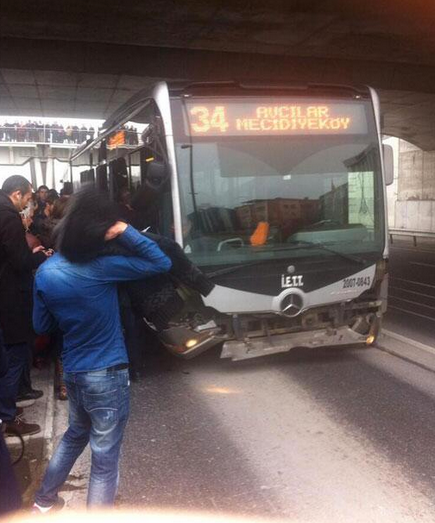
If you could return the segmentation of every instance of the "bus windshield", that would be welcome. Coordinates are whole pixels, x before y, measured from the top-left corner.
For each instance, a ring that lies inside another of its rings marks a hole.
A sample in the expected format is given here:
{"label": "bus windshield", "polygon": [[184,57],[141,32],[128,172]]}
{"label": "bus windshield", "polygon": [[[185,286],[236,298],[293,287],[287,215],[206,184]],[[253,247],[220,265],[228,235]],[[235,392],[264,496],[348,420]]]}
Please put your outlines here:
{"label": "bus windshield", "polygon": [[184,102],[178,99],[171,100],[183,225],[184,250],[195,263],[202,266],[238,264],[271,259],[305,256],[314,256],[333,257],[334,253],[351,254],[380,253],[384,246],[384,217],[379,147],[371,102],[366,101],[348,102],[310,100],[306,102],[259,100],[233,99],[195,99]]}

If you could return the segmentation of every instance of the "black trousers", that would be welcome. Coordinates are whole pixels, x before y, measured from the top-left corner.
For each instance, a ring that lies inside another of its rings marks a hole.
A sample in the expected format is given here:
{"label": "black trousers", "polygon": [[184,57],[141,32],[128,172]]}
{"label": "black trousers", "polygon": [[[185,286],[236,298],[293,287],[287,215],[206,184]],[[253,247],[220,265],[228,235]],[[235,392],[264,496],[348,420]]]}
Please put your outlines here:
{"label": "black trousers", "polygon": [[0,517],[6,514],[20,509],[21,505],[21,496],[18,485],[11,462],[9,452],[6,446],[1,429],[0,431],[0,511]]}
{"label": "black trousers", "polygon": [[16,415],[16,402],[21,382],[29,366],[29,343],[20,343],[22,344],[5,345],[9,366],[6,374],[0,378],[0,418],[4,421],[10,421],[14,419]]}
{"label": "black trousers", "polygon": [[29,342],[28,347],[28,351],[27,364],[23,370],[21,378],[18,392],[18,396],[21,396],[32,391],[33,387],[31,381],[31,370],[33,363],[33,353],[32,346]]}

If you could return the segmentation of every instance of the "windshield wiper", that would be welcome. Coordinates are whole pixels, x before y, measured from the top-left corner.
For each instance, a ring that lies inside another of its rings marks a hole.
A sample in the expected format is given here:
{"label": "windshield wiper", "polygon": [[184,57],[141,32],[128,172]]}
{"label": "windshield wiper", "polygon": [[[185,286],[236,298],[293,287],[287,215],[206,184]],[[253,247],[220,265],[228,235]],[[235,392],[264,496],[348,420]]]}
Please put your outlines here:
{"label": "windshield wiper", "polygon": [[332,253],[341,257],[345,259],[362,265],[367,263],[366,260],[358,256],[341,252],[334,249],[321,242],[313,242],[302,240],[297,240],[293,242],[289,242],[294,248],[298,248],[299,245],[303,248],[316,248],[324,250]]}

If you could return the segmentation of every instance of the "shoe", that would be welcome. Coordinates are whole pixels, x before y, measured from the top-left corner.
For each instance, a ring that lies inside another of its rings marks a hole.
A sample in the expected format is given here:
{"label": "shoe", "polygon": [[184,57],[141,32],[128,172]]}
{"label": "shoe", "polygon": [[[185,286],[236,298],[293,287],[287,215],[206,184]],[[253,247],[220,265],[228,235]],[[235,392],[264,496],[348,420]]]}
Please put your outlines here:
{"label": "shoe", "polygon": [[28,423],[22,418],[17,415],[13,421],[8,421],[4,422],[4,431],[5,435],[14,435],[18,433],[22,436],[31,435],[37,434],[37,433],[41,432],[41,428],[38,424],[34,424]]}
{"label": "shoe", "polygon": [[41,398],[44,394],[42,390],[38,390],[32,389],[20,395],[19,395],[17,399],[17,401],[35,400]]}
{"label": "shoe", "polygon": [[65,385],[61,385],[59,389],[58,398],[58,399],[63,401],[68,400],[68,396],[66,387]]}
{"label": "shoe", "polygon": [[16,414],[17,417],[19,417],[24,413],[24,409],[21,407],[17,407]]}
{"label": "shoe", "polygon": [[47,507],[41,506],[39,505],[35,502],[32,507],[32,514],[44,514],[50,511],[50,512],[54,512],[59,511],[64,507],[65,503],[64,499],[60,497],[58,497],[56,503],[52,505]]}
{"label": "shoe", "polygon": [[23,408],[32,406],[35,402],[35,400],[34,399],[30,399],[26,400],[22,399],[24,400],[17,400],[16,403],[17,407]]}

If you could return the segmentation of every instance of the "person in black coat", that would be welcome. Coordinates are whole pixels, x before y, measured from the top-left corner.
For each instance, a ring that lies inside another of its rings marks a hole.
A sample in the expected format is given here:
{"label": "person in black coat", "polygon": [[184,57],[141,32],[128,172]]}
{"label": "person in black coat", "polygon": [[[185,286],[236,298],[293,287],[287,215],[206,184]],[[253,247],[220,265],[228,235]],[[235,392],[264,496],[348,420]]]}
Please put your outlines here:
{"label": "person in black coat", "polygon": [[[0,379],[0,418],[5,423],[6,433],[9,429],[18,430],[23,434],[33,434],[41,431],[39,426],[26,423],[22,418],[17,416],[16,400],[20,383],[25,373],[29,371],[31,352],[31,342],[33,337],[32,316],[33,271],[46,260],[47,254],[42,246],[37,247],[32,251],[28,246],[20,213],[27,205],[32,195],[30,183],[23,176],[11,176],[4,182],[0,195],[0,327],[3,332],[5,346],[9,361],[9,369],[6,375]],[[33,391],[36,398],[43,394],[37,391]]]}

